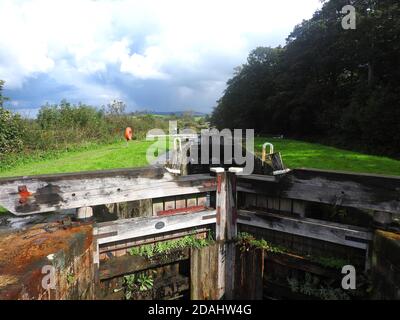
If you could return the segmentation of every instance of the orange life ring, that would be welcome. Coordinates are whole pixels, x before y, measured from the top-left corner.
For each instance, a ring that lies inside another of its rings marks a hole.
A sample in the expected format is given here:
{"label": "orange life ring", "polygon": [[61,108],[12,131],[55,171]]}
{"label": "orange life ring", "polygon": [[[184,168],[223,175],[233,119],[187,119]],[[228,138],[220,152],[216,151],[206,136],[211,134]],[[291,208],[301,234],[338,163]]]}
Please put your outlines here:
{"label": "orange life ring", "polygon": [[128,126],[125,130],[125,135],[124,133],[125,138],[127,141],[132,140],[133,132],[131,128],[129,127]]}

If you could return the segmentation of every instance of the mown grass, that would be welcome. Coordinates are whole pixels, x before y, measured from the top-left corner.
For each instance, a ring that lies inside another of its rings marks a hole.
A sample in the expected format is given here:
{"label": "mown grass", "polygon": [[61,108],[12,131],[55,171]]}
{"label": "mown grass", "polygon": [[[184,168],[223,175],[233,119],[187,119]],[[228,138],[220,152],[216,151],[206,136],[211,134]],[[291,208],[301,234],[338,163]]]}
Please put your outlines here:
{"label": "mown grass", "polygon": [[[49,152],[38,156],[32,155],[20,156],[20,160],[16,162],[14,166],[0,169],[0,177],[72,172],[146,166],[146,151],[153,141],[135,140],[126,145],[123,140],[112,144],[104,145],[91,144],[82,149],[53,153]],[[257,137],[255,141],[256,154],[261,155],[262,144],[267,141],[273,143],[276,151],[281,152],[285,165],[290,168],[309,168],[335,170],[354,172],[394,175],[400,175],[400,161],[384,157],[368,155],[313,143],[287,139],[261,138]]]}
{"label": "mown grass", "polygon": [[77,150],[55,154],[49,153],[47,157],[42,155],[40,160],[32,156],[26,156],[24,161],[19,163],[12,168],[0,169],[0,177],[22,176],[29,175],[60,173],[97,170],[101,170],[117,168],[138,167],[148,165],[146,158],[146,153],[149,146],[155,142],[149,141],[135,141],[130,141],[128,145],[123,141],[107,145],[94,145],[89,149]]}
{"label": "mown grass", "polygon": [[381,174],[390,175],[400,175],[400,161],[386,157],[374,156],[340,149],[323,145],[295,140],[257,137],[254,142],[256,154],[261,155],[263,142],[270,142],[274,145],[275,151],[281,152],[283,160],[286,166],[290,168],[308,168],[334,170],[363,173]]}

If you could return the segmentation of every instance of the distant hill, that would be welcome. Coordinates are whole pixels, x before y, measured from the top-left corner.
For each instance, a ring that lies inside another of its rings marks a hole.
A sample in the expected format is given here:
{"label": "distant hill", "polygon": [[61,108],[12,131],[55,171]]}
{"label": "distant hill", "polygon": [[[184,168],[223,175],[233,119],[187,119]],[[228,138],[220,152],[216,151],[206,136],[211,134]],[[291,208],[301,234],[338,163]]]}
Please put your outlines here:
{"label": "distant hill", "polygon": [[168,112],[156,111],[145,111],[141,112],[139,111],[138,113],[146,114],[150,114],[164,116],[172,116],[174,115],[181,116],[185,113],[190,112],[193,116],[198,117],[205,116],[208,114],[206,113],[199,112],[193,111],[172,111]]}

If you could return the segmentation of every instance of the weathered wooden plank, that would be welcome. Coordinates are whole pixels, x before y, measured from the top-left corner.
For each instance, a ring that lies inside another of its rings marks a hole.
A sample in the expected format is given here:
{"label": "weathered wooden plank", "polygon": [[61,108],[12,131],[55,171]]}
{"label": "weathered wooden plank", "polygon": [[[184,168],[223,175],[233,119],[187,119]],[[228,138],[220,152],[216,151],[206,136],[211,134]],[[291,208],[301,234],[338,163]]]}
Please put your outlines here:
{"label": "weathered wooden plank", "polygon": [[311,261],[305,257],[293,254],[287,253],[278,253],[266,252],[265,257],[266,263],[273,262],[277,264],[285,266],[292,269],[302,270],[303,271],[321,276],[335,279],[336,278],[340,278],[343,276],[340,269],[336,269],[327,267]]}
{"label": "weathered wooden plank", "polygon": [[197,197],[193,195],[188,197],[187,196],[186,203],[187,203],[187,207],[193,207],[197,206]]}
{"label": "weathered wooden plank", "polygon": [[158,212],[159,212],[164,210],[164,202],[162,198],[152,199],[152,206],[153,204],[152,212],[153,216],[156,216]]}
{"label": "weathered wooden plank", "polygon": [[[217,174],[217,193],[216,197],[217,209],[216,237],[217,241],[229,241],[235,238],[237,234],[237,229],[236,186],[236,172],[241,169],[231,168],[226,173],[222,167],[213,169]],[[217,283],[218,291],[218,298],[233,299],[234,279],[230,273],[234,268],[235,249],[233,243],[222,243],[218,251],[218,279]]]}
{"label": "weathered wooden plank", "polygon": [[189,207],[177,209],[171,209],[167,210],[159,211],[157,215],[160,216],[170,215],[174,215],[188,213],[198,212],[202,211],[207,210],[207,208],[203,206],[192,206],[194,207]]}
{"label": "weathered wooden plank", "polygon": [[[189,235],[193,235],[194,233],[198,235],[206,236],[209,230],[208,226],[192,229],[185,229],[177,231],[171,231],[173,232],[159,234],[153,237],[145,237],[135,238],[131,240],[118,242],[119,243],[109,243],[102,245],[99,249],[99,253],[107,253],[112,252],[116,250],[123,250],[127,251],[131,247],[163,241],[180,238]],[[113,235],[117,234],[117,232],[114,234],[110,234]]]}
{"label": "weathered wooden plank", "polygon": [[234,282],[235,286],[234,291],[234,298],[241,300],[261,300],[263,296],[263,282],[264,260],[264,250],[260,249],[252,249],[248,251],[241,251],[236,247],[235,266],[234,272],[230,276],[234,278]]}
{"label": "weathered wooden plank", "polygon": [[268,209],[271,209],[275,211],[279,211],[280,209],[280,202],[279,198],[273,197],[268,197]]}
{"label": "weathered wooden plank", "polygon": [[[49,178],[45,177],[41,178],[31,177],[21,179],[7,180],[0,183],[0,205],[18,215],[22,215],[59,210],[113,203],[139,200],[205,192],[215,190],[215,179],[209,175],[204,174],[179,177],[175,177],[165,173],[161,176],[152,171],[144,171],[142,176],[141,171],[127,172],[125,176],[121,173],[115,176],[98,178],[95,174],[91,177],[88,173],[83,180],[80,175],[57,176],[58,180],[54,177]],[[28,191],[22,193],[18,191],[22,186]]]}
{"label": "weathered wooden plank", "polygon": [[178,209],[187,207],[186,202],[186,197],[188,196],[182,196],[178,195],[176,198],[176,208]]}
{"label": "weathered wooden plank", "polygon": [[374,235],[374,243],[372,253],[372,264],[371,273],[373,285],[373,290],[372,294],[374,299],[399,300],[400,298],[400,234],[379,230],[377,230]]}
{"label": "weathered wooden plank", "polygon": [[113,242],[140,237],[189,228],[216,223],[215,210],[207,210],[201,212],[186,214],[175,215],[159,217],[153,217],[149,218],[143,217],[128,219],[116,220],[111,223],[97,224],[94,230],[94,235],[97,236],[106,233],[116,232],[118,234],[115,235],[98,239],[98,243],[101,244]]}
{"label": "weathered wooden plank", "polygon": [[147,167],[126,168],[103,170],[84,171],[68,173],[52,174],[35,175],[29,176],[24,176],[8,177],[0,178],[0,186],[6,185],[10,183],[14,183],[16,181],[34,180],[43,181],[50,183],[56,184],[62,180],[82,180],[89,179],[91,180],[96,178],[100,179],[105,178],[113,178],[117,176],[135,178],[142,177],[153,178],[157,179],[163,176],[166,170],[161,166],[145,166]]}
{"label": "weathered wooden plank", "polygon": [[206,194],[200,194],[199,196],[198,194],[197,201],[197,205],[200,206],[206,206],[207,204],[207,198]]}
{"label": "weathered wooden plank", "polygon": [[260,208],[268,209],[268,199],[266,195],[257,195],[257,198],[256,205],[259,209]]}
{"label": "weathered wooden plank", "polygon": [[268,175],[257,174],[253,174],[244,176],[242,176],[246,178],[246,180],[255,180],[265,182],[275,182],[279,181],[279,178],[276,176]]}
{"label": "weathered wooden plank", "polygon": [[216,172],[217,176],[216,177],[217,186],[216,197],[216,213],[217,217],[216,224],[216,240],[221,241],[225,240],[226,234],[226,179],[226,175],[223,168],[213,168],[211,170]]}
{"label": "weathered wooden plank", "polygon": [[306,203],[307,202],[294,200],[293,203],[293,210],[292,210],[294,214],[298,214],[299,216],[304,218],[305,217]]}
{"label": "weathered wooden plank", "polygon": [[292,200],[288,199],[280,199],[279,204],[279,211],[288,213],[292,213]]}
{"label": "weathered wooden plank", "polygon": [[372,238],[371,232],[364,228],[338,224],[309,218],[298,219],[275,214],[265,213],[259,213],[248,211],[240,210],[238,222],[242,224],[279,231],[302,236],[312,238],[352,247],[363,249],[367,249],[368,245]]}
{"label": "weathered wooden plank", "polygon": [[254,179],[253,175],[247,176],[239,176],[238,187],[238,191],[261,194],[265,194],[271,197],[284,198],[316,202],[340,206],[359,208],[390,212],[400,212],[400,177],[396,177],[364,174],[358,174],[328,171],[297,169],[279,177],[273,182],[266,180]]}
{"label": "weathered wooden plank", "polygon": [[245,206],[248,207],[257,207],[257,195],[255,194],[250,193],[246,193],[245,200]]}
{"label": "weathered wooden plank", "polygon": [[220,299],[219,295],[219,291],[216,285],[217,281],[217,276],[218,262],[216,258],[218,254],[219,244],[216,243],[200,249],[193,248],[191,249],[190,264],[190,270],[191,274],[190,278],[191,298],[193,300],[215,300]]}
{"label": "weathered wooden plank", "polygon": [[227,201],[226,178],[226,174],[224,168],[212,168],[211,170],[216,173],[217,186],[216,197],[216,240],[220,243],[218,243],[217,266],[217,279],[216,283],[217,289],[217,299],[222,299],[225,294],[226,270],[226,244],[222,242],[224,242],[226,238],[226,215],[227,217],[226,209]]}
{"label": "weathered wooden plank", "polygon": [[134,256],[127,254],[117,257],[113,257],[100,263],[99,272],[100,280],[103,280],[127,274],[149,269],[168,264],[174,262],[181,261],[189,258],[189,249],[184,249],[177,255],[169,255],[160,259],[154,259],[150,260],[140,256]]}
{"label": "weathered wooden plank", "polygon": [[170,210],[175,209],[175,197],[168,197],[164,199],[164,210]]}
{"label": "weathered wooden plank", "polygon": [[201,295],[199,291],[201,287],[198,285],[202,282],[201,281],[200,279],[201,275],[198,270],[200,255],[200,249],[194,249],[193,247],[190,251],[190,298],[193,300],[200,299]]}
{"label": "weathered wooden plank", "polygon": [[219,298],[219,292],[218,288],[216,284],[218,280],[218,254],[219,250],[214,243],[209,249],[209,253],[210,283],[211,283],[210,290],[211,296],[214,300]]}

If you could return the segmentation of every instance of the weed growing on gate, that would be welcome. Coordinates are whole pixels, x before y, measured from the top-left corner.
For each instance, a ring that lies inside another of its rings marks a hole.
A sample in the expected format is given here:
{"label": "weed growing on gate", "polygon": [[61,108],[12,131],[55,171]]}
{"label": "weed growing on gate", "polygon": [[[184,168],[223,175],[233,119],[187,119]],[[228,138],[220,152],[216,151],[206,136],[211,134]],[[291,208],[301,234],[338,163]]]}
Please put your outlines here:
{"label": "weed growing on gate", "polygon": [[244,232],[238,234],[238,236],[236,240],[239,247],[242,252],[250,250],[252,248],[258,248],[266,250],[269,252],[278,253],[283,253],[287,252],[287,249],[281,246],[272,245],[265,240],[263,239],[257,239],[252,235],[248,233]]}
{"label": "weed growing on gate", "polygon": [[211,233],[208,233],[208,238],[198,238],[195,234],[191,234],[179,239],[168,240],[166,241],[161,241],[156,243],[143,245],[131,248],[128,253],[133,256],[140,256],[144,257],[148,259],[158,258],[162,258],[167,256],[172,253],[178,251],[188,248],[202,248],[210,245],[213,241]]}
{"label": "weed growing on gate", "polygon": [[306,273],[303,281],[296,278],[287,278],[288,283],[292,292],[299,293],[310,296],[316,297],[323,300],[350,300],[350,296],[343,291],[343,290],[339,288],[335,288],[331,287],[328,283],[324,283],[319,277]]}
{"label": "weed growing on gate", "polygon": [[[123,286],[125,294],[125,300],[129,300],[133,297],[135,293],[148,291],[152,290],[154,285],[154,281],[153,274],[150,274],[145,272],[142,272],[133,274],[125,276],[124,277],[124,282]],[[155,271],[152,272],[155,273]]]}
{"label": "weed growing on gate", "polygon": [[[280,254],[288,253],[292,253],[288,248],[281,246],[272,244],[263,239],[257,239],[252,235],[246,232],[238,233],[238,236],[236,240],[239,247],[242,252],[250,250],[252,248],[258,248],[263,249],[271,253],[282,253]],[[314,262],[324,267],[329,268],[341,269],[344,265],[351,264],[348,260],[335,257],[315,256],[307,255],[306,257],[309,261]]]}

